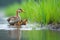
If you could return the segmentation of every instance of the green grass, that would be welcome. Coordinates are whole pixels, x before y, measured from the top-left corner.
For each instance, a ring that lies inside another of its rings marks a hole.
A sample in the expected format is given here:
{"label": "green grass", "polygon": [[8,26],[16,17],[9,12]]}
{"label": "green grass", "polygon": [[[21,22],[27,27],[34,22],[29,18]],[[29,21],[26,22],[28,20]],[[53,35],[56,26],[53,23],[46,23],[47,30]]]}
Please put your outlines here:
{"label": "green grass", "polygon": [[[24,9],[25,13],[19,15],[22,17],[22,19],[27,19],[30,20],[31,22],[38,22],[38,23],[41,23],[42,22],[43,24],[48,24],[51,19],[54,23],[60,22],[60,18],[59,18],[60,17],[60,11],[59,10],[60,10],[60,0],[38,0],[35,2],[34,0],[28,0],[28,1],[27,0],[23,0],[23,2],[21,4],[15,3],[14,4],[8,6],[6,9],[6,16],[12,16],[15,15],[16,12],[15,12],[18,8],[21,8]],[[27,1],[27,2],[26,1]]]}

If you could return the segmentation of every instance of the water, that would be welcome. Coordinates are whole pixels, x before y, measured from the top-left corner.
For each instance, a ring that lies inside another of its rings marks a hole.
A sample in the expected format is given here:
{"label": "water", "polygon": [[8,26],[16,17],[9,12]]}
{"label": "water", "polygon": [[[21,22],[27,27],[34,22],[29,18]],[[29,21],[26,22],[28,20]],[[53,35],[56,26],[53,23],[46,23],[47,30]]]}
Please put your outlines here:
{"label": "water", "polygon": [[[23,31],[22,30],[21,39],[22,40],[60,40],[60,32],[53,31],[47,30],[37,30],[39,31],[35,30],[30,31],[32,30],[29,31],[27,30]],[[1,30],[0,31],[0,40],[16,40],[16,38],[11,38],[9,35],[9,31]]]}
{"label": "water", "polygon": [[[32,27],[27,27],[29,25],[29,26],[32,26],[30,25],[29,24],[27,25],[23,25],[20,27],[23,27],[18,29],[16,28],[11,28],[15,26],[11,26],[10,24],[10,26],[7,24],[0,24],[0,39],[3,40],[26,40],[24,39],[28,40],[28,39],[25,34],[26,31],[39,30],[41,29],[37,28],[33,29]],[[43,27],[42,29],[44,29]],[[30,34],[29,33],[29,35],[30,35]]]}
{"label": "water", "polygon": [[[0,40],[60,40],[60,31],[53,30],[49,30],[46,26],[40,27],[42,25],[38,24],[35,24],[37,23],[24,25],[20,26],[23,27],[19,29],[15,28],[9,28],[14,26],[7,26],[9,25],[6,21],[2,23],[2,22],[1,20],[0,27]],[[49,25],[49,27],[50,27],[50,26]]]}
{"label": "water", "polygon": [[[0,40],[17,40],[17,38],[17,36],[21,39],[18,39],[19,40],[60,40],[60,31],[49,30],[44,27],[40,28],[35,28],[37,29],[33,28],[35,29],[28,27],[30,28],[26,27],[28,25],[23,25],[23,27],[18,30],[15,28],[9,28],[8,24],[0,24]],[[19,30],[20,30],[20,31],[19,32]]]}

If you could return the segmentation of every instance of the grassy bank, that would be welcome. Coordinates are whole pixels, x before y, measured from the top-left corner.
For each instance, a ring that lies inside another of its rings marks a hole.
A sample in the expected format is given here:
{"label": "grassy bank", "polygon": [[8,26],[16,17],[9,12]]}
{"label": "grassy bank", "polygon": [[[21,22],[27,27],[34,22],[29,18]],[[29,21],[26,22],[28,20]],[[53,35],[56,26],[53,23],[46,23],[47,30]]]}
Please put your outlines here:
{"label": "grassy bank", "polygon": [[59,19],[60,15],[60,10],[59,12],[60,8],[60,0],[35,0],[37,1],[33,0],[28,0],[30,1],[24,0],[26,1],[23,0],[23,2],[21,4],[15,3],[11,5],[9,5],[6,9],[6,16],[11,16],[15,15],[16,12],[15,11],[19,8],[21,8],[25,10],[25,13],[19,15],[23,18],[21,19],[27,19],[31,21],[32,22],[36,22],[41,23],[42,22],[44,24],[48,24],[50,22],[48,21],[53,21],[55,23],[60,22],[60,17]]}

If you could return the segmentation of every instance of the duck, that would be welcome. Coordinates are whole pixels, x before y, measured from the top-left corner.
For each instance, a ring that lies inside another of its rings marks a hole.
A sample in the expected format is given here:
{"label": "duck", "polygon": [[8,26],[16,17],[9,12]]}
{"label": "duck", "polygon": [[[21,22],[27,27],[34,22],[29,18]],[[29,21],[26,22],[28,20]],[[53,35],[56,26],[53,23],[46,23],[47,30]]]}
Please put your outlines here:
{"label": "duck", "polygon": [[18,14],[22,12],[24,12],[24,10],[22,9],[18,9],[16,12],[16,16],[9,17],[7,20],[10,25],[15,25],[16,23],[21,24],[22,23],[21,18],[21,16],[20,18]]}

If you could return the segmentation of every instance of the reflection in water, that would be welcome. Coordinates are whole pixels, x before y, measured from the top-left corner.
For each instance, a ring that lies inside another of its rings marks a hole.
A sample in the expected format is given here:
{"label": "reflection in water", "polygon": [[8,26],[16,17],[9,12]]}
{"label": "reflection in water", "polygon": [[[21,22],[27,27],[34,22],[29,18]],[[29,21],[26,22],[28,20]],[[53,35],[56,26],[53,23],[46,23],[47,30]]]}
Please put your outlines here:
{"label": "reflection in water", "polygon": [[15,26],[9,26],[9,28],[15,28],[17,29],[13,30],[9,30],[8,33],[10,38],[20,40],[20,28],[13,27]]}
{"label": "reflection in water", "polygon": [[[32,29],[31,30],[28,28],[28,29],[26,28],[26,29],[25,28],[22,28],[19,30],[19,28],[17,28],[15,29],[14,26],[9,26],[9,28],[5,27],[5,25],[4,26],[0,25],[0,40],[60,40],[60,31],[51,31],[51,30],[42,29],[40,28],[41,30],[37,30],[37,29],[36,30],[32,30]],[[1,29],[1,27],[4,27],[5,28],[5,30],[4,29]],[[13,27],[13,29],[11,29]],[[21,32],[20,30],[22,30]],[[27,30],[26,29],[27,29]],[[29,30],[28,30],[29,29]],[[22,34],[21,34],[22,33]]]}

